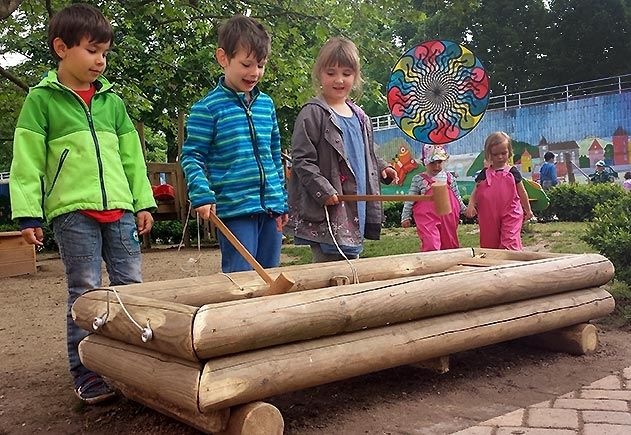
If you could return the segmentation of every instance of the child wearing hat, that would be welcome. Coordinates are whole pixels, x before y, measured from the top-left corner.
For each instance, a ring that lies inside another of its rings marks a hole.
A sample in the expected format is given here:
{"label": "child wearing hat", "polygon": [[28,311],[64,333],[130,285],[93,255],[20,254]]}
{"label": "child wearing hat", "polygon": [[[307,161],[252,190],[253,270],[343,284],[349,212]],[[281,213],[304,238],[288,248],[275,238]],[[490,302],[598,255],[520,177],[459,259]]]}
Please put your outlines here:
{"label": "child wearing hat", "polygon": [[401,220],[402,227],[407,228],[411,226],[411,217],[413,216],[421,246],[420,251],[430,251],[459,248],[457,229],[459,222],[459,216],[466,208],[458,190],[456,181],[452,175],[443,169],[443,163],[450,157],[442,146],[424,145],[423,150],[423,162],[425,166],[425,172],[414,176],[408,193],[412,195],[432,195],[432,186],[436,183],[446,183],[449,187],[448,191],[452,212],[444,217],[436,214],[434,203],[430,201],[405,202],[402,213]]}
{"label": "child wearing hat", "polygon": [[602,160],[598,160],[595,165],[595,172],[589,175],[589,181],[592,183],[608,183],[613,181],[613,177],[611,173],[607,169],[607,164]]}

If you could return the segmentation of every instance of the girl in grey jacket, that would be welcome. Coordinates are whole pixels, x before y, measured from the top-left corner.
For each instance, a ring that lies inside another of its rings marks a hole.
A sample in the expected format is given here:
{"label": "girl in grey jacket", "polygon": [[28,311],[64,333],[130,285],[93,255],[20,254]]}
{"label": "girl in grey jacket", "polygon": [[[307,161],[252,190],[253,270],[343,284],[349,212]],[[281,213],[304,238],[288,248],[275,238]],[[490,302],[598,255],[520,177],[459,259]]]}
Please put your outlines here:
{"label": "girl in grey jacket", "polygon": [[343,258],[358,258],[363,248],[364,239],[379,239],[383,215],[381,202],[340,202],[337,195],[346,194],[380,194],[379,182],[397,179],[396,172],[382,159],[375,155],[371,123],[365,113],[348,98],[351,90],[356,89],[361,81],[359,55],[356,47],[350,40],[343,38],[332,38],[322,47],[312,73],[314,83],[320,94],[304,105],[296,120],[292,138],[292,172],[288,184],[290,218],[286,229],[294,238],[296,244],[310,244],[316,262],[339,260]]}

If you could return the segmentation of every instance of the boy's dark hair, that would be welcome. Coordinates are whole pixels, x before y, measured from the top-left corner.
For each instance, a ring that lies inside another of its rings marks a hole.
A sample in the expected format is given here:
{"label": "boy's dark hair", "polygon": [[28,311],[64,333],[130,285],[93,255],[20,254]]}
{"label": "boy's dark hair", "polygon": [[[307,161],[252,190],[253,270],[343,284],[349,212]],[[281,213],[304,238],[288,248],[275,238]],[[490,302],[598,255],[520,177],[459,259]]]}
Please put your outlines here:
{"label": "boy's dark hair", "polygon": [[69,48],[79,45],[83,37],[88,37],[91,42],[101,43],[114,42],[114,36],[112,28],[109,22],[98,9],[90,5],[78,3],[69,6],[56,13],[52,18],[49,24],[48,35],[48,42],[49,48],[53,56],[57,61],[61,60],[56,53],[53,46],[53,41],[59,37],[66,45]]}
{"label": "boy's dark hair", "polygon": [[624,176],[625,179],[631,179],[631,172],[626,172]]}
{"label": "boy's dark hair", "polygon": [[241,15],[235,15],[222,24],[218,32],[218,47],[223,49],[227,55],[228,59],[232,59],[240,47],[246,50],[249,56],[253,52],[258,62],[267,58],[271,48],[271,39],[264,26],[252,18]]}
{"label": "boy's dark hair", "polygon": [[555,157],[554,153],[553,153],[549,151],[544,154],[544,159],[546,162],[554,159]]}

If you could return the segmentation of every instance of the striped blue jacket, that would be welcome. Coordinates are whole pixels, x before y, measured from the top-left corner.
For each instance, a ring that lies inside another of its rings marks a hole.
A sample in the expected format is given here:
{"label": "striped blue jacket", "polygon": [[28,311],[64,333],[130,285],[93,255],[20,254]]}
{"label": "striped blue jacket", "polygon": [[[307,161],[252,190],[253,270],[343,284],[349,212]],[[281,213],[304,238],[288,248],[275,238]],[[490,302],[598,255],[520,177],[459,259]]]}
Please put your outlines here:
{"label": "striped blue jacket", "polygon": [[223,76],[215,89],[193,105],[187,123],[187,138],[183,146],[180,162],[186,178],[189,197],[194,208],[213,203],[217,204],[217,215],[221,218],[227,218],[265,212],[282,214],[287,212],[287,196],[281,159],[280,136],[273,102],[269,96],[254,88],[249,106],[242,95],[225,86]]}

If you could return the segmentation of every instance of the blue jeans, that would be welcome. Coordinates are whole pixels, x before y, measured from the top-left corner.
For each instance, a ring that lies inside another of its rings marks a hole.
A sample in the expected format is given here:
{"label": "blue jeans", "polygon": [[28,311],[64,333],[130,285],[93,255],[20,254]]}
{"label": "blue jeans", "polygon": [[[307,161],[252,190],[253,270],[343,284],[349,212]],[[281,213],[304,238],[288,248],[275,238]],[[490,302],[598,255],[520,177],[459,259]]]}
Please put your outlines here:
{"label": "blue jeans", "polygon": [[[280,255],[282,240],[282,233],[277,230],[275,218],[263,213],[221,220],[258,262],[264,268],[277,267],[280,263]],[[241,271],[254,270],[223,234],[218,231],[218,239],[222,256],[222,272],[227,273]]]}
{"label": "blue jeans", "polygon": [[111,286],[142,282],[140,247],[134,215],[127,211],[119,221],[111,223],[100,223],[93,219],[78,212],[72,212],[54,218],[51,223],[56,241],[65,267],[68,289],[67,322],[67,342],[70,371],[75,380],[90,371],[81,364],[78,352],[79,342],[89,333],[76,325],[72,319],[71,308],[76,299],[89,289],[101,287],[102,283],[101,262],[105,261]]}

